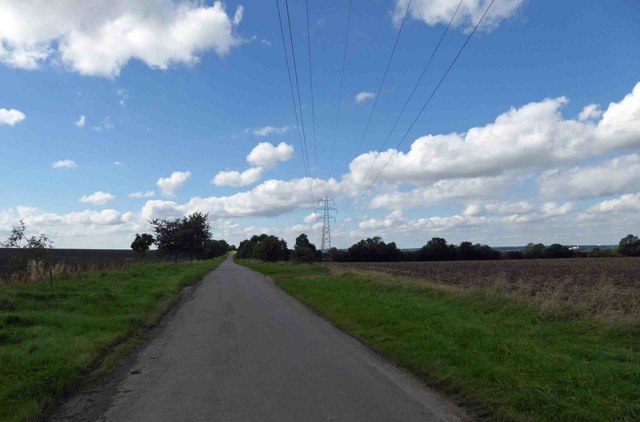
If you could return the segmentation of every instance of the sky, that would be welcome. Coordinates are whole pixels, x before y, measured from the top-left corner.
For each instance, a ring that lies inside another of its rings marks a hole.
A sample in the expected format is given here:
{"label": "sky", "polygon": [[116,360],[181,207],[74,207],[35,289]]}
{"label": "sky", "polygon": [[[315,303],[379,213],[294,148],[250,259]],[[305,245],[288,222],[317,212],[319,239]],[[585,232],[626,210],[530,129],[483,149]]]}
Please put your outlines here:
{"label": "sky", "polygon": [[[280,0],[291,78],[290,82],[275,1],[211,1],[155,0],[95,2],[76,0],[0,0],[0,238],[6,238],[12,226],[24,219],[30,234],[46,233],[60,248],[128,248],[136,232],[147,232],[152,218],[176,218],[198,211],[209,213],[213,236],[235,243],[260,232],[277,235],[291,243],[303,232],[319,246],[322,227],[315,210],[321,197],[334,198],[337,213],[331,227],[332,246],[343,247],[375,234],[404,248],[419,247],[435,236],[457,243],[466,240],[498,246],[529,243],[612,244],[628,233],[640,233],[640,2],[495,0],[475,33],[473,29],[491,1],[481,0],[353,0],[348,34],[349,1],[308,0],[309,30],[305,2],[292,0],[288,4],[296,66],[294,70],[285,0]],[[432,53],[434,57],[410,101],[410,94]],[[469,41],[439,87],[438,83],[469,36]],[[302,119],[294,112],[299,90]],[[451,21],[438,50],[433,51]]]}

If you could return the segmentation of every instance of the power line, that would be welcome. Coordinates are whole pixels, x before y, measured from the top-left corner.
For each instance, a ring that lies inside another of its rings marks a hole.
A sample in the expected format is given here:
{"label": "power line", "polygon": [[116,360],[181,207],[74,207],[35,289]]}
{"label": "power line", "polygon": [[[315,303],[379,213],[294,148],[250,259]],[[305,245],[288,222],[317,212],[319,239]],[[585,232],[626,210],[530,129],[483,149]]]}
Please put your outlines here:
{"label": "power line", "polygon": [[359,144],[357,149],[356,156],[360,155],[359,154],[365,138],[380,95],[385,81],[393,58],[396,50],[396,48],[410,8],[411,6],[412,0],[409,0],[409,2],[406,9],[400,26],[388,61],[381,81],[377,92],[367,121]]}
{"label": "power line", "polygon": [[[304,153],[304,145],[300,130],[300,124],[298,116],[298,108],[296,103],[291,74],[286,42],[280,9],[279,0],[275,0],[278,16],[282,40],[286,63],[287,71],[291,93],[292,102],[295,116],[299,142]],[[308,163],[303,153],[303,163],[306,175],[309,181],[309,189],[312,200],[315,204],[315,200],[310,180],[310,175]]]}
{"label": "power line", "polygon": [[318,174],[317,155],[316,140],[315,119],[314,100],[313,81],[312,62],[311,47],[310,28],[309,9],[308,0],[305,0],[306,12],[307,36],[308,52],[309,66],[310,82],[311,104],[312,125],[313,147],[313,153],[315,172],[315,177],[317,180]]}
{"label": "power line", "polygon": [[381,146],[378,150],[379,151],[376,155],[375,159],[369,167],[362,181],[366,180],[371,170],[374,166],[381,152],[383,151],[391,137],[395,129],[422,80],[430,66],[434,57],[454,20],[464,0],[460,0],[460,1],[451,18],[443,32],[438,42],[426,63],[410,94],[390,130]]}
{"label": "power line", "polygon": [[344,72],[346,61],[349,37],[349,33],[351,18],[353,0],[350,0],[349,7],[347,23],[346,31],[345,44],[344,48],[340,83],[336,120],[334,131],[334,136],[331,150],[330,171],[331,173],[333,169],[334,154],[335,152],[335,147],[337,136],[342,98],[343,85],[344,77]]}
{"label": "power line", "polygon": [[483,20],[495,1],[496,0],[492,0],[489,5],[480,18],[460,49],[431,93],[423,106],[396,146],[395,150],[389,157],[383,166],[367,189],[359,199],[357,203],[359,203],[368,193],[395,154],[396,154],[399,148],[413,127],[428,105],[435,94],[458,59],[473,35]]}
{"label": "power line", "polygon": [[[305,127],[299,85],[294,43],[292,33],[291,23],[288,2],[288,0],[285,0],[285,9],[286,7],[288,25],[290,42],[292,54],[292,59],[294,71],[299,110],[300,110],[300,120],[302,128],[302,133],[304,144],[304,153],[309,179],[311,178],[310,167],[309,161]],[[312,186],[311,188],[312,196],[315,202]],[[312,183],[311,180],[309,180],[310,187]]]}

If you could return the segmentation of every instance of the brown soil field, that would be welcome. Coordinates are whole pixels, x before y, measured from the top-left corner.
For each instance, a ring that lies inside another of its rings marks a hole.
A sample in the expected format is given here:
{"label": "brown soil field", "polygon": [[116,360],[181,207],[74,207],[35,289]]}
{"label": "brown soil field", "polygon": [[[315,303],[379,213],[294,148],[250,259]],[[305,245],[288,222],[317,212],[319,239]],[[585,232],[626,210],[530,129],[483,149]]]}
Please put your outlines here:
{"label": "brown soil field", "polygon": [[330,263],[332,268],[343,271],[356,270],[372,271],[410,278],[424,282],[452,286],[466,290],[497,291],[517,296],[533,298],[543,310],[566,315],[590,315],[612,322],[629,322],[640,325],[640,258],[586,258],[582,259],[510,260],[490,261],[410,262],[368,263]]}

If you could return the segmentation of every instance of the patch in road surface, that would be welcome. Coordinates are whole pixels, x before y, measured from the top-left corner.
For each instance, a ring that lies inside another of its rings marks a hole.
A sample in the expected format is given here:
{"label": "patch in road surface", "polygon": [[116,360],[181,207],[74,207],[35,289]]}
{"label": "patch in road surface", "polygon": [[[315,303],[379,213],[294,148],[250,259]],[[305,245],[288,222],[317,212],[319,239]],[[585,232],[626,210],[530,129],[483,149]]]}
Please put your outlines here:
{"label": "patch in road surface", "polygon": [[229,258],[203,280],[191,294],[163,323],[152,340],[118,370],[101,388],[81,393],[59,409],[51,420],[96,421],[368,421],[454,421],[467,419],[461,411],[426,388],[415,379],[395,367],[288,296],[262,275],[236,264]]}

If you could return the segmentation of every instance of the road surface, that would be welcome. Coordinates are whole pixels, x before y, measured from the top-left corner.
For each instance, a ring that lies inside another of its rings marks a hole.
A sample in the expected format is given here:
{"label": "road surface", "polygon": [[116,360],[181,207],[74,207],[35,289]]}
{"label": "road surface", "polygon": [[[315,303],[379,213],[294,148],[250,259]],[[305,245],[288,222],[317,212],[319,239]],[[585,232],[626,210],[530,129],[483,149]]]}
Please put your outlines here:
{"label": "road surface", "polygon": [[462,413],[402,371],[385,361],[354,339],[346,335],[284,293],[265,276],[235,264],[230,257],[187,294],[177,309],[157,328],[153,338],[123,365],[106,385],[79,394],[60,408],[51,420],[96,421],[355,421],[453,421],[465,418]]}

